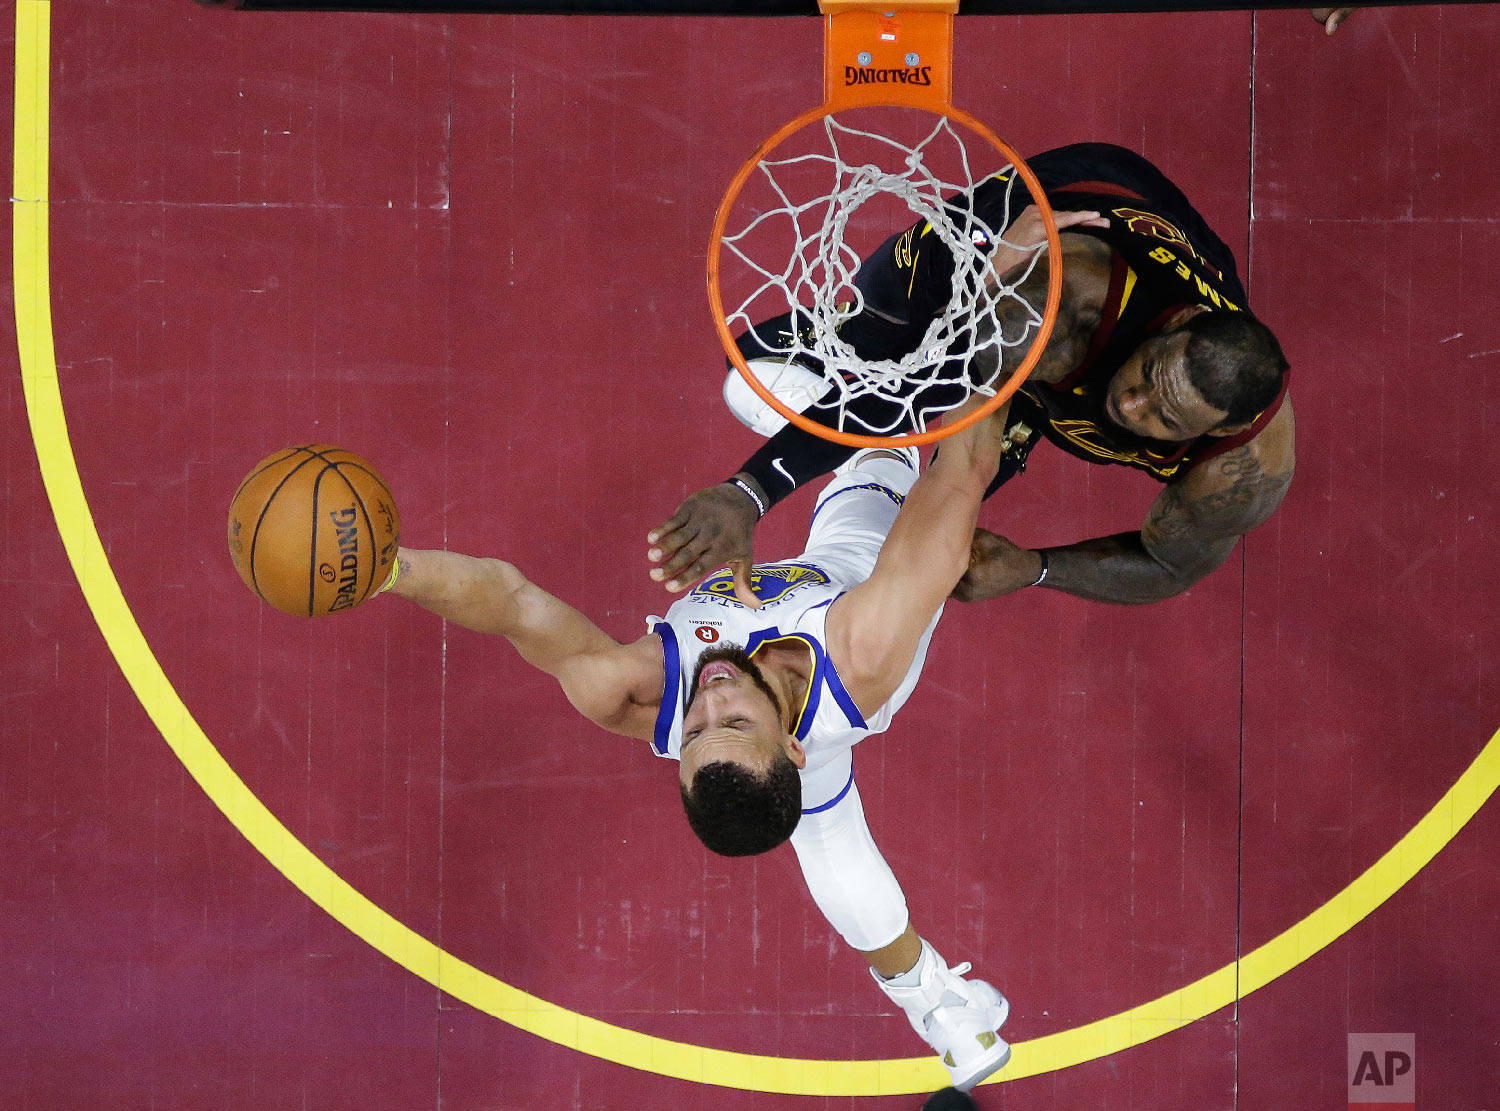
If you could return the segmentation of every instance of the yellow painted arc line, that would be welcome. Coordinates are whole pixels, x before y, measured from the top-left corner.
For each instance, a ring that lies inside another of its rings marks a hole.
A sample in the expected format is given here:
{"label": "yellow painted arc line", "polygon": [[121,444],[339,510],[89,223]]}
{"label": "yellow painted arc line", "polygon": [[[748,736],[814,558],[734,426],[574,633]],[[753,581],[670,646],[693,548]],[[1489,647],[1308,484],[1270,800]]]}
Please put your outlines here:
{"label": "yellow painted arc line", "polygon": [[[848,1061],[783,1058],[731,1052],[658,1038],[581,1015],[514,988],[437,947],[368,900],[307,849],[248,789],[195,722],[152,653],[118,586],[92,518],[70,444],[57,374],[51,319],[48,247],[48,123],[50,9],[46,0],[18,0],[16,18],[13,256],[17,336],[25,400],[43,480],[66,551],[95,620],[130,686],[170,747],[216,806],[262,855],[313,901],[352,932],[404,968],[475,1009],[565,1047],[625,1066],[683,1080],[769,1093],[842,1096],[918,1094],[944,1085],[947,1076],[933,1057]],[[1403,886],[1448,843],[1500,785],[1500,734],[1498,730],[1463,774],[1424,817],[1370,868],[1316,911],[1240,959],[1157,999],[1091,1023],[1014,1045],[1012,1063],[990,1083],[1042,1074],[1124,1050],[1180,1028],[1252,993],[1335,941]]]}

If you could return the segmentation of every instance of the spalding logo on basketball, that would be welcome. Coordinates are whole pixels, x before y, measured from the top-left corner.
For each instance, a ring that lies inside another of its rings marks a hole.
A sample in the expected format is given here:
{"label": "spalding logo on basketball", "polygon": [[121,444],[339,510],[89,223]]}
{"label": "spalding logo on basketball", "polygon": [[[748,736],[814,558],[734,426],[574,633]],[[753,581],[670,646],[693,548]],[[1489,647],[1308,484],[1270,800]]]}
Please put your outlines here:
{"label": "spalding logo on basketball", "polygon": [[320,616],[349,609],[375,594],[390,575],[400,540],[399,515],[389,488],[367,461],[349,451],[327,445],[303,445],[274,453],[252,469],[231,500],[228,527],[229,551],[239,576],[257,595],[279,610],[299,616]]}

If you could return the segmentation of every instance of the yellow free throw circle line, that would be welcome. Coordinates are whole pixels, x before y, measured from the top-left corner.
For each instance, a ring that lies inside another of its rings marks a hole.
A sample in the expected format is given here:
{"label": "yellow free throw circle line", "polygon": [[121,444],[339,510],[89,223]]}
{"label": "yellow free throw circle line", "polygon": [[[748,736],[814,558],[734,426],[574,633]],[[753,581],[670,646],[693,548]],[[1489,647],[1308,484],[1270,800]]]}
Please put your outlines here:
{"label": "yellow free throw circle line", "polygon": [[[578,1014],[517,989],[447,953],[372,903],[315,856],[258,800],[220,755],[180,699],[140,631],[112,572],[85,497],[68,436],[57,374],[49,301],[48,210],[49,4],[43,0],[18,0],[16,14],[13,258],[18,345],[25,401],[43,479],[63,544],[94,618],[132,689],[170,747],[213,802],[256,849],[308,897],[356,935],[406,969],[463,1002],[525,1031],[583,1053],[648,1072],[700,1083],[771,1093],[836,1096],[918,1094],[943,1086],[948,1078],[934,1057],[884,1060],[811,1060],[734,1053],[655,1037]],[[1015,1045],[1011,1065],[991,1082],[1034,1076],[1112,1054],[1176,1030],[1252,993],[1335,941],[1403,886],[1460,830],[1500,784],[1500,736],[1498,731],[1444,796],[1394,847],[1327,903],[1244,957],[1171,993],[1107,1018]]]}

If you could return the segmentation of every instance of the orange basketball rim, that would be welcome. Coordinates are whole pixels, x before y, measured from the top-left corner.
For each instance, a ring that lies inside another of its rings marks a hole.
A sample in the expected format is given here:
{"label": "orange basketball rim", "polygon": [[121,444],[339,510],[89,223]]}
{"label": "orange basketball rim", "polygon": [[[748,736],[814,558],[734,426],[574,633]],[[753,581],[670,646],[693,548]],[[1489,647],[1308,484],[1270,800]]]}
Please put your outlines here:
{"label": "orange basketball rim", "polygon": [[[824,103],[793,119],[767,138],[736,172],[717,210],[708,255],[708,290],[718,335],[733,366],[760,398],[788,420],[808,432],[853,448],[929,444],[982,420],[1010,399],[1038,362],[1054,326],[1061,295],[1060,245],[1054,215],[1039,183],[1025,161],[982,122],[951,104],[953,19],[959,8],[958,0],[818,0],[824,19]],[[737,346],[724,309],[720,284],[720,255],[731,210],[745,184],[760,163],[785,140],[808,125],[842,110],[873,107],[912,107],[947,117],[984,139],[1016,170],[1042,217],[1050,260],[1048,290],[1040,325],[1020,366],[984,405],[945,426],[897,435],[869,435],[821,425],[782,403],[755,375]],[[848,78],[859,70],[910,70],[915,59],[927,83],[879,83]]]}

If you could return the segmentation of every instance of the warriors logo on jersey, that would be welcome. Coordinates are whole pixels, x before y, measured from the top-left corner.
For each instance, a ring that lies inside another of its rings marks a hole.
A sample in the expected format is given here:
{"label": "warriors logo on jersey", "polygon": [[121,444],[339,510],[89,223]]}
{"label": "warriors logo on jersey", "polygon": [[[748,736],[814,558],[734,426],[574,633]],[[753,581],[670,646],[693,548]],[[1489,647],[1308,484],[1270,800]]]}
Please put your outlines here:
{"label": "warriors logo on jersey", "polygon": [[[812,565],[787,562],[769,565],[755,565],[750,572],[750,587],[757,599],[764,604],[786,598],[802,587],[829,583],[829,577],[820,569]],[[688,596],[734,599],[734,577],[732,571],[724,570],[702,581]]]}

